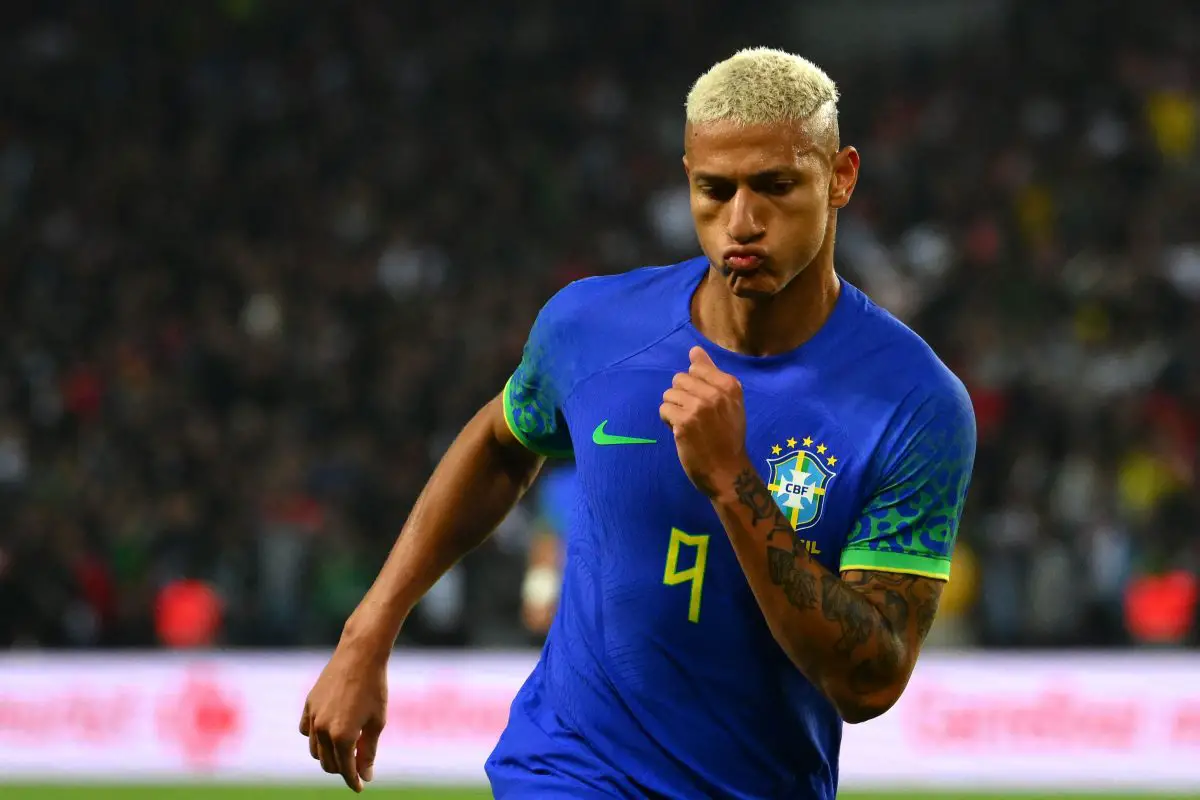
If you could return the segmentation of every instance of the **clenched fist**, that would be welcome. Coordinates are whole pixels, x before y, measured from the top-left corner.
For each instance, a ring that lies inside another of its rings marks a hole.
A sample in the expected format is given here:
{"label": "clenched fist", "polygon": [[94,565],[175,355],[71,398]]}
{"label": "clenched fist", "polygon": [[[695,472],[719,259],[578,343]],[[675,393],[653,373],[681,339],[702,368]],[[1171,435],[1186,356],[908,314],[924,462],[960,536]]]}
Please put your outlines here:
{"label": "clenched fist", "polygon": [[299,727],[300,733],[309,738],[309,751],[327,773],[341,775],[352,790],[361,793],[364,781],[371,781],[378,744],[386,719],[387,689],[387,661],[357,653],[352,647],[342,644],[337,649],[307,697]]}
{"label": "clenched fist", "polygon": [[732,479],[748,462],[745,449],[746,419],[741,385],[737,378],[721,371],[702,347],[693,347],[689,353],[690,365],[688,371],[675,374],[671,387],[664,393],[659,415],[673,432],[680,462],[689,479],[702,493],[711,498],[717,495],[720,486],[732,485]]}

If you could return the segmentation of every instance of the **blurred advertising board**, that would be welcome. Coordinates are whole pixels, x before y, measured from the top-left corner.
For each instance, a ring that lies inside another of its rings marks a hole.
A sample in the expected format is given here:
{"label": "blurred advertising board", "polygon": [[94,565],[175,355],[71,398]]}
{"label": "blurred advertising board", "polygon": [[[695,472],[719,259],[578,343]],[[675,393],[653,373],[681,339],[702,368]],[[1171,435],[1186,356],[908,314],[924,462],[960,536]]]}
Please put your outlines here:
{"label": "blurred advertising board", "polygon": [[[1014,655],[929,653],[924,657],[901,703],[881,719],[845,728],[841,782],[848,787],[1047,787],[1200,790],[1200,655]],[[325,661],[321,654],[176,655],[155,654],[71,656],[32,653],[0,655],[0,781],[330,781],[311,759],[297,729],[303,699]],[[398,653],[391,664],[389,720],[377,765],[377,781],[476,783],[484,781],[482,766],[506,720],[510,701],[534,664],[535,654]]]}

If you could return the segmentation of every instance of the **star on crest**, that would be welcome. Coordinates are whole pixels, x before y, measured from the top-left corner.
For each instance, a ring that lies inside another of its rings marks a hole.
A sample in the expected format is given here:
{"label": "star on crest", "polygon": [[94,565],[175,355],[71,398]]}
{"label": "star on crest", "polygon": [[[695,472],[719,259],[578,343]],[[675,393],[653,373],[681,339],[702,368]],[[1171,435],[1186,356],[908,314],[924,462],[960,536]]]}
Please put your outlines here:
{"label": "star on crest", "polygon": [[814,447],[814,439],[810,436],[805,436],[802,440],[789,436],[782,445],[777,443],[772,445],[770,449],[772,456],[780,456],[784,450],[796,450],[798,445],[802,448],[808,450],[815,450],[815,454],[819,454],[822,458],[818,458],[810,453],[810,457],[818,461],[823,461],[829,468],[838,465],[839,458],[830,453],[827,444],[819,443]]}

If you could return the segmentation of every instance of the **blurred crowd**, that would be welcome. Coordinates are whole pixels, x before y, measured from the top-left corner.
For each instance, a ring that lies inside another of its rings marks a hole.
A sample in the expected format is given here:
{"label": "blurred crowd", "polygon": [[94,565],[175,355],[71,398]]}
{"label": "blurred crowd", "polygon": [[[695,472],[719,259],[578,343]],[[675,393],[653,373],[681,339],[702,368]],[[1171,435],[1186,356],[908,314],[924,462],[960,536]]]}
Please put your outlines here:
{"label": "blurred crowd", "polygon": [[[779,25],[786,5],[766,2],[752,18],[723,19],[713,5],[672,0],[521,4],[517,14],[490,2],[292,4],[262,0],[226,0],[211,4],[44,2],[0,28],[0,646],[151,646],[164,637],[163,610],[192,587],[212,596],[216,643],[233,646],[327,646],[367,586],[431,469],[463,422],[505,383],[541,302],[572,278],[685,258],[696,252],[680,162],[683,95],[704,67],[746,45],[798,46]],[[972,390],[981,432],[976,472],[938,637],[945,643],[1017,646],[1194,642],[1200,526],[1200,9],[1186,2],[1069,3],[1014,2],[1002,29],[942,51],[850,59],[829,68],[842,91],[842,133],[864,156],[858,193],[839,221],[839,265],[845,274],[926,337]],[[525,644],[519,589],[539,511],[530,502],[438,585],[404,633],[415,644]]]}

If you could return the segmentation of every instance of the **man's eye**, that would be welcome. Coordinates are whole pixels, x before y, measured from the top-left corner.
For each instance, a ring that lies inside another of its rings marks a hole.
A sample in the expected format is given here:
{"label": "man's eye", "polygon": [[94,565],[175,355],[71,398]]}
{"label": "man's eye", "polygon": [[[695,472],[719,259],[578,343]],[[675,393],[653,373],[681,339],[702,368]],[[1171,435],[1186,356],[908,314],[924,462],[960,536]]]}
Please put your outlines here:
{"label": "man's eye", "polygon": [[769,190],[771,194],[780,195],[788,194],[795,185],[793,181],[775,181],[770,185]]}
{"label": "man's eye", "polygon": [[722,201],[728,200],[732,195],[732,191],[725,187],[711,185],[709,184],[701,184],[698,188],[705,197],[715,200]]}

